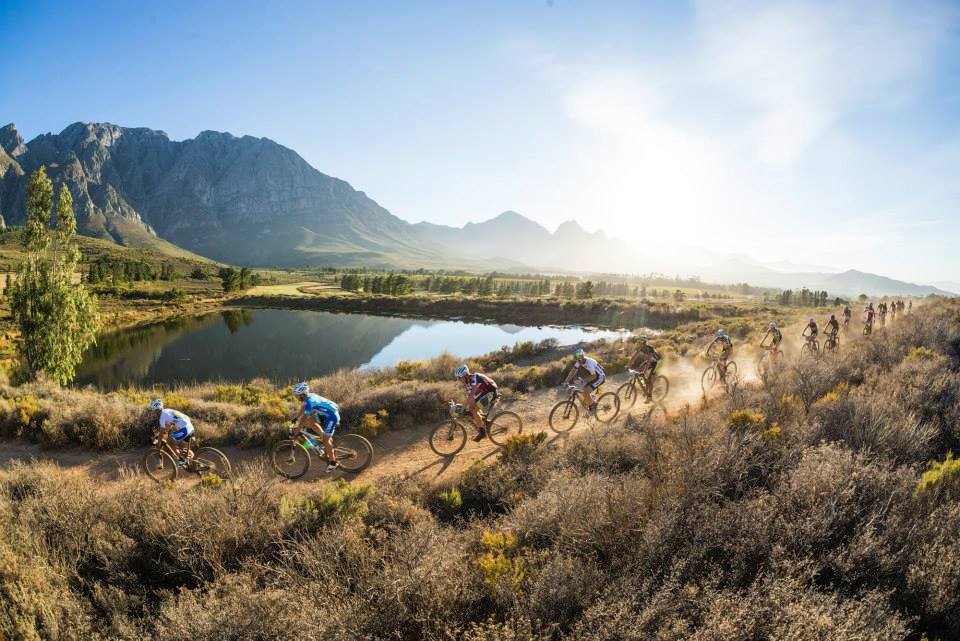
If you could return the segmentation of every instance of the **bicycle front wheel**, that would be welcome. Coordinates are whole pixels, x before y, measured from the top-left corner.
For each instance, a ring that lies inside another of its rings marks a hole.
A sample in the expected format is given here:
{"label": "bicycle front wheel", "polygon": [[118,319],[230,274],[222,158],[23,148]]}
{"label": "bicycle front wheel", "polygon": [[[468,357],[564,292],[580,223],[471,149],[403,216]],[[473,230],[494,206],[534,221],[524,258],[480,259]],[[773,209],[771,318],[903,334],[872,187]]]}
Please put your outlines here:
{"label": "bicycle front wheel", "polygon": [[739,381],[738,365],[733,361],[728,361],[724,376],[724,381],[728,392],[732,387],[736,386]]}
{"label": "bicycle front wheel", "polygon": [[715,366],[711,366],[704,370],[701,379],[701,384],[703,392],[708,392],[716,385],[718,378],[718,373]]}
{"label": "bicycle front wheel", "polygon": [[636,402],[637,394],[637,386],[635,380],[630,380],[619,387],[616,392],[621,400],[621,408],[625,411],[627,411],[633,407]]}
{"label": "bicycle front wheel", "polygon": [[223,480],[227,480],[231,478],[232,474],[232,467],[226,455],[218,449],[211,447],[201,447],[195,453],[193,463],[198,474],[202,475],[212,473]]}
{"label": "bicycle front wheel", "polygon": [[337,461],[341,467],[350,472],[358,472],[369,466],[373,459],[373,446],[366,438],[356,434],[346,434],[333,437],[333,446]]}
{"label": "bicycle front wheel", "polygon": [[598,398],[595,413],[597,420],[604,424],[609,424],[616,418],[620,410],[620,399],[614,392],[608,392],[603,394]]}
{"label": "bicycle front wheel", "polygon": [[143,463],[144,469],[149,477],[159,483],[166,481],[172,481],[176,479],[178,474],[178,468],[176,462],[168,452],[153,448],[144,456]]}
{"label": "bicycle front wheel", "polygon": [[577,423],[579,416],[579,410],[574,401],[567,400],[559,402],[551,411],[549,415],[548,422],[551,429],[557,433],[564,433],[572,430]]}
{"label": "bicycle front wheel", "polygon": [[663,401],[669,393],[669,381],[665,376],[659,375],[654,375],[651,392],[652,400],[657,403]]}
{"label": "bicycle front wheel", "polygon": [[495,444],[502,447],[508,438],[518,435],[522,432],[522,421],[519,415],[511,411],[503,411],[494,416],[487,426],[487,433],[491,441]]}
{"label": "bicycle front wheel", "polygon": [[451,420],[434,428],[430,434],[429,439],[429,443],[432,450],[441,457],[450,457],[455,455],[461,451],[465,445],[467,440],[467,434],[465,428],[456,421]]}
{"label": "bicycle front wheel", "polygon": [[283,440],[274,447],[271,454],[272,465],[277,473],[289,479],[297,479],[307,473],[311,465],[311,457],[308,450],[303,447],[300,442],[293,440]]}

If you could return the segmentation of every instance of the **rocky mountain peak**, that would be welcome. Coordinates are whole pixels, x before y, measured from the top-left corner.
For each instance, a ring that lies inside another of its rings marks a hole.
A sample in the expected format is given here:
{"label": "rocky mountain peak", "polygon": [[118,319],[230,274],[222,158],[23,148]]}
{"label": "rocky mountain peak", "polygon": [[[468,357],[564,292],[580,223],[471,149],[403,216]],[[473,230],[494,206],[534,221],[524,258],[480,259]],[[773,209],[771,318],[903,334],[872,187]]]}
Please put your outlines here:
{"label": "rocky mountain peak", "polygon": [[24,141],[14,123],[9,123],[0,129],[0,146],[10,157],[16,158],[27,151]]}

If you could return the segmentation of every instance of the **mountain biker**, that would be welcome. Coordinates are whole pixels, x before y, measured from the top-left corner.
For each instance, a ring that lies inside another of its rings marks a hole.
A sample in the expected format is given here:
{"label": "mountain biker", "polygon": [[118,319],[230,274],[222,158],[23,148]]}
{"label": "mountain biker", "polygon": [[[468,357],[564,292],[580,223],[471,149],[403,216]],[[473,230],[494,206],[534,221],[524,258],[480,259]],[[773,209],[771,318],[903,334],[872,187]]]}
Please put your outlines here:
{"label": "mountain biker", "polygon": [[875,313],[872,302],[867,305],[865,309],[864,314],[865,319],[864,320],[865,328],[868,333],[872,331],[872,327]]}
{"label": "mountain biker", "polygon": [[486,427],[481,412],[489,417],[494,406],[499,399],[497,384],[489,377],[481,373],[471,373],[467,365],[461,364],[455,369],[455,379],[464,385],[466,396],[465,407],[470,414],[474,425],[478,431],[474,438],[475,442],[482,440],[486,434]]}
{"label": "mountain biker", "polygon": [[574,360],[573,367],[563,382],[568,386],[575,376],[583,379],[584,371],[589,378],[584,381],[584,386],[581,392],[581,397],[585,406],[589,408],[589,413],[595,413],[597,403],[593,400],[592,392],[598,389],[605,380],[605,373],[597,360],[587,357],[583,349],[578,348],[574,353]]}
{"label": "mountain biker", "polygon": [[187,465],[193,459],[193,453],[190,446],[195,434],[195,429],[189,417],[175,409],[165,408],[161,399],[153,399],[149,407],[154,413],[154,417],[158,420],[159,430],[164,437],[169,437],[173,442],[174,449],[182,459],[180,464]]}
{"label": "mountain biker", "polygon": [[311,430],[321,438],[328,463],[326,472],[331,473],[339,467],[332,442],[332,438],[336,428],[340,422],[340,416],[337,404],[317,394],[311,393],[307,382],[300,382],[294,386],[293,393],[301,405],[296,418],[297,423],[300,429]]}
{"label": "mountain biker", "polygon": [[908,315],[912,312],[912,301],[911,299],[908,303],[907,311]]}
{"label": "mountain biker", "polygon": [[813,343],[816,339],[818,335],[819,331],[817,324],[814,317],[810,317],[808,323],[804,329],[802,335],[806,339],[808,343]]}
{"label": "mountain biker", "polygon": [[637,351],[630,361],[629,368],[637,371],[644,377],[645,385],[646,401],[650,402],[652,399],[653,374],[658,370],[662,363],[662,357],[653,346],[649,344],[646,336],[640,335],[638,339],[639,346]]}
{"label": "mountain biker", "polygon": [[768,337],[772,340],[769,346],[772,350],[777,350],[782,340],[782,333],[775,322],[771,322],[766,332],[760,342],[760,346],[764,348],[764,344]]}
{"label": "mountain biker", "polygon": [[720,352],[717,356],[717,364],[720,370],[721,376],[725,376],[729,357],[732,352],[733,345],[732,341],[723,328],[717,330],[717,334],[713,341],[707,346],[706,353],[709,355],[714,346],[718,344],[721,345]]}
{"label": "mountain biker", "polygon": [[840,326],[839,322],[834,314],[831,314],[830,319],[825,327],[825,333],[835,338],[839,332]]}
{"label": "mountain biker", "polygon": [[844,326],[848,325],[851,319],[852,315],[852,311],[848,304],[846,305],[843,312],[844,322]]}

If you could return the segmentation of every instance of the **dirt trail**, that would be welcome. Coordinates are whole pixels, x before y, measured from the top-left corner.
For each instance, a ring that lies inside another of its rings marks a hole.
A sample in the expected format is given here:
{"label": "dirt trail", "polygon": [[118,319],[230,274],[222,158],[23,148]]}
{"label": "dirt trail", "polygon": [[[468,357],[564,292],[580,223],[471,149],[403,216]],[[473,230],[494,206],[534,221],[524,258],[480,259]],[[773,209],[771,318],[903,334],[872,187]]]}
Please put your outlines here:
{"label": "dirt trail", "polygon": [[[437,424],[428,424],[405,430],[386,433],[374,441],[374,461],[370,468],[356,475],[339,472],[329,476],[324,473],[322,462],[315,458],[309,474],[291,484],[301,484],[338,478],[373,480],[388,476],[405,476],[434,480],[460,473],[478,460],[487,460],[496,456],[498,448],[486,439],[478,443],[471,440],[457,456],[450,458],[440,457],[431,450],[427,441],[430,430]],[[76,448],[44,449],[38,445],[15,440],[0,441],[0,467],[6,467],[17,461],[49,461],[65,469],[111,481],[129,477],[138,473],[146,448],[140,448],[115,452],[102,452]],[[524,433],[548,432],[548,445],[563,446],[571,435],[601,425],[582,417],[571,433],[558,435],[550,431],[547,422],[549,411],[563,396],[555,389],[545,389],[504,403],[502,409],[511,409],[522,416]],[[671,389],[664,407],[668,411],[699,402],[702,397],[699,378],[706,364],[690,357],[669,363],[662,372],[670,379]],[[267,448],[224,446],[219,448],[229,457],[235,468],[258,462],[269,466]],[[748,340],[736,346],[733,358],[738,362],[741,382],[756,378],[755,365],[759,350]],[[622,424],[629,415],[636,419],[651,411],[651,407],[639,401],[635,407],[617,417],[613,424]],[[791,325],[789,335],[785,327],[786,357],[792,362],[798,349],[791,338],[796,327]],[[604,391],[615,391],[629,377],[625,374],[609,377]]]}

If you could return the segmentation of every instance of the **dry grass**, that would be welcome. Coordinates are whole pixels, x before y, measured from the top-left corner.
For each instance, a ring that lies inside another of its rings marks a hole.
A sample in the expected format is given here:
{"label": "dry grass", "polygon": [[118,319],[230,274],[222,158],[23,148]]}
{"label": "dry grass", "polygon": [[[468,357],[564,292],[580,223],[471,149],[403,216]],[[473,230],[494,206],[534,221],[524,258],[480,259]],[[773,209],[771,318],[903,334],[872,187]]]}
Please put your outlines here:
{"label": "dry grass", "polygon": [[[45,465],[16,466],[0,473],[0,637],[32,639],[326,639],[522,641],[820,639],[960,639],[960,512],[951,475],[918,492],[929,459],[947,461],[948,451],[958,451],[957,410],[960,328],[957,304],[933,306],[844,351],[844,358],[812,366],[787,365],[766,379],[698,407],[658,419],[636,419],[630,425],[583,432],[562,449],[526,440],[442,486],[391,478],[374,488],[361,485],[290,486],[257,468],[244,470],[232,486],[165,489],[131,479],[108,485]],[[435,386],[440,396],[446,383],[420,382],[376,387],[346,374],[326,382],[342,386],[349,403],[404,402],[403,385]],[[239,393],[230,404],[205,398],[236,393],[209,387],[187,395],[195,413],[236,412],[257,395]],[[85,433],[99,434],[92,407],[70,409],[89,420]],[[56,390],[37,388],[35,398],[56,398]]]}

